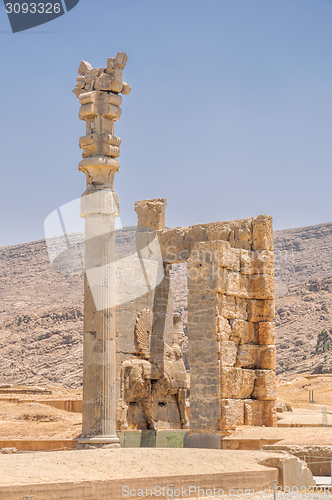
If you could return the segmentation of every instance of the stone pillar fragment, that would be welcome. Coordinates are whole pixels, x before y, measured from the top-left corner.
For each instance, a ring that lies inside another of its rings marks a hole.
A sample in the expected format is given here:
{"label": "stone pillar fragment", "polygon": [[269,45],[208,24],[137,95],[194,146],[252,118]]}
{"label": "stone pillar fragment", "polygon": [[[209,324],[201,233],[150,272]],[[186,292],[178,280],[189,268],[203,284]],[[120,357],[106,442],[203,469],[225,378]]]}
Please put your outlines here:
{"label": "stone pillar fragment", "polygon": [[135,210],[137,214],[138,220],[138,227],[142,226],[154,230],[161,230],[165,229],[165,214],[167,203],[166,199],[152,199],[148,200],[137,201],[135,204]]}
{"label": "stone pillar fragment", "polygon": [[184,442],[186,447],[221,447],[221,439],[239,424],[276,426],[275,400],[276,396],[275,371],[274,296],[274,279],[272,218],[260,215],[242,230],[234,230],[234,240],[224,241],[205,241],[193,244],[190,256],[187,261],[188,269],[188,344],[191,373],[190,417],[190,430]]}
{"label": "stone pillar fragment", "polygon": [[81,104],[79,118],[86,122],[86,135],[80,138],[80,146],[83,152],[79,168],[86,176],[86,190],[81,199],[81,215],[85,220],[85,265],[84,310],[83,365],[83,430],[78,447],[96,447],[119,446],[119,440],[116,434],[116,409],[118,388],[116,381],[116,344],[115,311],[116,298],[115,283],[115,219],[119,214],[119,206],[118,197],[114,190],[114,176],[120,167],[118,160],[120,139],[114,135],[114,122],[120,119],[122,98],[119,93],[129,94],[130,86],[123,81],[122,72],[127,60],[126,53],[118,53],[116,57],[108,60],[107,69],[93,69],[89,63],[82,61],[79,68],[79,75],[74,92]]}

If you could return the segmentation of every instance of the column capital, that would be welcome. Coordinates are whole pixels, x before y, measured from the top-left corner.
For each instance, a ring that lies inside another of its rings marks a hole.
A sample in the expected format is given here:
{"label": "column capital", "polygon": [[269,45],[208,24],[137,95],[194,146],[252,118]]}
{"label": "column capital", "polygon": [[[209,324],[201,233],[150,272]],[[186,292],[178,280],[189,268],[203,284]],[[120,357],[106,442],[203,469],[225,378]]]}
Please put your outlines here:
{"label": "column capital", "polygon": [[113,189],[114,174],[120,169],[120,163],[116,159],[120,154],[121,139],[114,135],[114,123],[120,119],[122,98],[119,94],[129,94],[131,87],[123,79],[123,70],[127,61],[127,55],[119,52],[116,57],[108,59],[106,68],[93,68],[87,61],[82,61],[79,67],[79,76],[73,91],[78,98],[81,105],[79,112],[79,118],[86,122],[86,136],[80,137],[79,146],[83,151],[82,155],[83,159],[79,164],[79,170],[86,174],[87,188],[92,185],[93,189],[104,187]]}

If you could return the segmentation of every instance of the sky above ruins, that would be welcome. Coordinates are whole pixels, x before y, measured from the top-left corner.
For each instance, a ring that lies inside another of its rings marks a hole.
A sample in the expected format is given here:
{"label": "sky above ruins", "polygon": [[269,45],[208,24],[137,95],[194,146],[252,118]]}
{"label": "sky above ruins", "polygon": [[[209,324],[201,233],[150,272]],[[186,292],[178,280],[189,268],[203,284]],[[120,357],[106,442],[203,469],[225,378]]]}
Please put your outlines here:
{"label": "sky above ruins", "polygon": [[86,132],[84,125],[78,118],[79,103],[72,92],[81,58],[89,61],[93,67],[105,67],[107,59],[122,50],[129,55],[123,78],[132,86],[132,94],[123,97],[121,121],[116,124],[115,133],[122,139],[120,163],[122,168],[115,178],[115,188],[120,198],[121,221],[123,225],[135,224],[134,204],[136,200],[163,197],[168,199],[166,224],[171,227],[268,214],[273,216],[275,230],[332,221],[331,185],[332,177],[332,0],[124,0],[120,2],[109,0],[80,0],[79,4],[65,15],[44,25],[19,33],[11,33],[3,2],[0,6],[1,67],[2,71],[0,156],[1,160],[1,221],[0,246],[16,244],[43,238],[44,219],[56,208],[79,197],[85,189],[85,176],[76,169],[81,157],[77,139]]}

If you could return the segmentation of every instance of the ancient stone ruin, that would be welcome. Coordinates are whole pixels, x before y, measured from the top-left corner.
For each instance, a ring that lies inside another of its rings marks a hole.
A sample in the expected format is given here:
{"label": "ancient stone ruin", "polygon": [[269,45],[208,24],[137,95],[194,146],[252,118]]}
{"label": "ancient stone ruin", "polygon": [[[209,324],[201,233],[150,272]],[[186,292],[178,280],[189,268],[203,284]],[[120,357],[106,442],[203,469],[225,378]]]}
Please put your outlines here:
{"label": "ancient stone ruin", "polygon": [[86,176],[86,190],[81,199],[81,216],[85,218],[85,266],[83,362],[83,430],[79,446],[109,446],[118,445],[119,440],[116,434],[116,406],[117,402],[115,316],[115,276],[112,264],[115,260],[115,241],[114,237],[115,219],[119,214],[118,197],[114,190],[114,176],[120,167],[118,160],[120,139],[114,135],[114,122],[120,119],[121,111],[120,107],[122,100],[120,93],[129,94],[131,87],[123,81],[122,73],[127,61],[126,53],[118,53],[116,58],[108,58],[107,68],[93,69],[89,63],[82,61],[78,69],[79,75],[74,92],[81,104],[79,118],[86,122],[86,135],[80,138],[80,146],[83,150],[83,158],[78,167]]}
{"label": "ancient stone ruin", "polygon": [[[78,168],[86,174],[87,188],[82,197],[81,212],[86,224],[85,267],[84,373],[83,382],[83,433],[79,443],[82,447],[119,445],[116,430],[138,430],[189,429],[184,441],[184,446],[221,448],[221,439],[239,425],[276,426],[276,409],[274,309],[274,267],[272,217],[267,216],[169,229],[165,227],[166,199],[156,199],[136,202],[137,228],[115,231],[114,222],[119,213],[118,197],[114,191],[114,175],[120,168],[118,160],[120,139],[114,136],[114,122],[120,118],[121,93],[128,94],[131,87],[123,81],[122,72],[127,60],[125,53],[120,53],[114,58],[109,58],[106,69],[94,69],[82,60],[74,92],[80,99],[80,118],[86,122],[86,136],[79,140],[84,156]],[[190,395],[188,412],[187,375],[182,357],[183,327],[181,318],[174,315],[169,272],[173,263],[186,263],[188,278],[188,344],[190,372]]]}

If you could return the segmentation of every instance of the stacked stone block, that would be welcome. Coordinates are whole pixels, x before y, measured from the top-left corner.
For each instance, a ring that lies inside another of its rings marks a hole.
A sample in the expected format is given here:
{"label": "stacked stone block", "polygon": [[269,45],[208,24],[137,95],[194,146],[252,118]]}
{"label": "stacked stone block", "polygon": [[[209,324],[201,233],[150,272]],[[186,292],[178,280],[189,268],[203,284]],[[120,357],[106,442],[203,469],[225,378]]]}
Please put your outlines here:
{"label": "stacked stone block", "polygon": [[233,240],[233,246],[227,241],[206,241],[194,243],[187,261],[188,267],[188,340],[191,375],[190,427],[192,435],[199,433],[224,434],[239,425],[255,425],[276,426],[275,400],[276,396],[275,369],[275,337],[273,320],[274,314],[274,271],[272,221],[270,217],[261,216],[251,222],[252,234],[245,233],[244,248],[239,248],[244,233],[238,232],[238,238]]}

